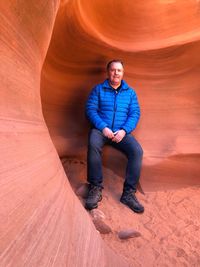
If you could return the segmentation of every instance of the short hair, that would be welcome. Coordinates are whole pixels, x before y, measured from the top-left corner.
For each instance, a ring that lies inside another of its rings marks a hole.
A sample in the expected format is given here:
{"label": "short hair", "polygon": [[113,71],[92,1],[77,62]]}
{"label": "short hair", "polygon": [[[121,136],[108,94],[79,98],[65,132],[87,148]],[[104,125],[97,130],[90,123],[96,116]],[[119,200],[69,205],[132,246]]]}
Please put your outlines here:
{"label": "short hair", "polygon": [[107,63],[106,70],[108,71],[112,63],[121,63],[121,64],[124,68],[124,65],[122,61],[123,60],[116,59],[114,59],[112,60]]}

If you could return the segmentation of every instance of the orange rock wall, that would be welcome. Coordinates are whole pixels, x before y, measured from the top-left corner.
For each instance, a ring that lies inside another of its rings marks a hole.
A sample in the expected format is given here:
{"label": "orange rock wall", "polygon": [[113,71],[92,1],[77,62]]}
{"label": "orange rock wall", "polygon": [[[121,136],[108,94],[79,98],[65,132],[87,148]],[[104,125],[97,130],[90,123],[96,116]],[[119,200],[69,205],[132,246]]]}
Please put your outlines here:
{"label": "orange rock wall", "polygon": [[[99,266],[128,266],[122,259],[118,258],[105,246],[85,211],[73,193],[60,163],[56,148],[60,156],[85,158],[87,131],[87,123],[84,116],[84,104],[91,87],[105,78],[104,68],[107,61],[113,58],[122,58],[125,63],[126,79],[137,91],[141,105],[142,117],[135,134],[142,144],[145,152],[144,164],[156,166],[168,180],[174,179],[167,170],[172,169],[177,176],[183,165],[176,165],[177,159],[186,163],[186,179],[199,176],[199,136],[200,78],[199,74],[200,38],[199,1],[174,1],[149,1],[145,4],[141,1],[123,1],[116,4],[116,1],[83,1],[79,0],[61,1],[20,1],[10,0],[0,4],[0,21],[1,27],[0,46],[1,62],[0,77],[1,81],[0,100],[0,129],[1,167],[0,184],[1,188],[0,209],[0,258],[1,266]],[[162,163],[172,157],[173,162],[164,169]],[[43,69],[42,68],[49,44],[50,45]],[[160,180],[160,173],[155,171]],[[57,9],[58,14],[54,25]],[[44,114],[48,129],[43,118]],[[53,35],[50,43],[53,28]]]}
{"label": "orange rock wall", "polygon": [[85,1],[78,0],[63,2],[58,13],[50,46],[42,72],[41,89],[44,115],[52,138],[60,156],[72,156],[86,158],[87,131],[88,125],[84,116],[84,105],[91,88],[105,78],[105,63],[112,58],[121,58],[125,64],[125,78],[131,86],[135,88],[141,105],[142,115],[139,125],[134,133],[141,143],[144,149],[144,165],[156,165],[174,156],[181,156],[199,155],[200,147],[199,141],[200,135],[199,109],[200,105],[200,77],[199,73],[200,67],[200,19],[199,15],[200,9],[199,1],[178,1],[166,0],[158,1],[152,0],[147,2],[126,0],[118,2],[112,0],[104,1]]}
{"label": "orange rock wall", "polygon": [[40,80],[41,70],[51,36],[55,18],[59,5],[59,1],[20,1],[8,0],[0,3],[0,21],[1,27],[0,46],[1,62],[0,77],[1,81],[0,100],[0,141],[1,163],[0,185],[1,189],[0,206],[0,265],[4,267],[13,266],[17,267],[26,266],[81,266],[127,266],[127,264],[106,247],[94,227],[88,215],[72,191],[50,137],[42,115],[40,92]]}

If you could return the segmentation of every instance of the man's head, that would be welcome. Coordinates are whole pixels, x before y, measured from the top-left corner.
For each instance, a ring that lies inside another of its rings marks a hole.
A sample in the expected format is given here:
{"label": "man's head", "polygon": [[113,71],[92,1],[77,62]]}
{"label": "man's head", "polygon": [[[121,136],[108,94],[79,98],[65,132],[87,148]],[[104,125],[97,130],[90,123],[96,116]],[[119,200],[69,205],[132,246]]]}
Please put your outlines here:
{"label": "man's head", "polygon": [[120,86],[122,78],[123,78],[124,71],[123,62],[120,60],[113,60],[109,62],[108,61],[107,68],[107,72],[109,81],[112,87],[117,88],[119,86]]}

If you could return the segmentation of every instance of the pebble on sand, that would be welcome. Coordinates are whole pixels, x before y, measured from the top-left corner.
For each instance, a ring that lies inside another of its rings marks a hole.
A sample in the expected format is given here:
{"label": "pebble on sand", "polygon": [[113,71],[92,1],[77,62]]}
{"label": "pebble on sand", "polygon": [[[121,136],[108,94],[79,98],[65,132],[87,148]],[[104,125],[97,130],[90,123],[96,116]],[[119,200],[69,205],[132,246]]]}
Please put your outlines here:
{"label": "pebble on sand", "polygon": [[112,229],[104,222],[100,219],[93,219],[93,222],[95,226],[96,230],[97,230],[102,234],[108,234],[112,232]]}
{"label": "pebble on sand", "polygon": [[125,229],[127,230],[123,230],[119,232],[118,233],[118,237],[121,239],[126,239],[140,237],[141,235],[141,233],[133,229]]}
{"label": "pebble on sand", "polygon": [[90,215],[91,215],[93,219],[105,219],[105,214],[103,213],[104,212],[98,209],[94,209],[90,211]]}

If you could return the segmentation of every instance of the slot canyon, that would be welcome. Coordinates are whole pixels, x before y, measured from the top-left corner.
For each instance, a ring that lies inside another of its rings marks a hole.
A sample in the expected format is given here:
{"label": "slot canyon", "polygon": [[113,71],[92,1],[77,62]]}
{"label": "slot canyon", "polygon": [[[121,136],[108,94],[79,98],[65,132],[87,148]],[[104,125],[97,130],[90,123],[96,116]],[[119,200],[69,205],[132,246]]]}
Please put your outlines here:
{"label": "slot canyon", "polygon": [[[36,1],[10,0],[0,3],[0,22],[1,26],[0,45],[1,64],[0,117],[1,172],[0,179],[1,194],[0,201],[0,267],[45,267],[49,266],[62,267],[118,267],[139,266],[143,267],[160,266],[200,266],[200,258],[200,132],[200,2],[196,0],[150,0],[146,1],[82,0],[40,0]],[[126,158],[111,148],[105,148],[103,155],[104,184],[103,199],[94,213],[84,210],[84,196],[76,192],[85,189],[87,180],[86,161],[89,124],[85,117],[85,103],[92,88],[106,78],[106,62],[116,58],[124,61],[125,71],[124,78],[137,93],[141,109],[141,116],[138,126],[132,133],[140,142],[144,151],[142,171],[137,193],[138,197],[145,206],[145,213],[135,214],[119,202],[124,176]],[[100,214],[102,226],[109,228],[108,233],[103,233],[94,222],[95,212]],[[137,233],[130,238],[119,239],[122,231]]]}

